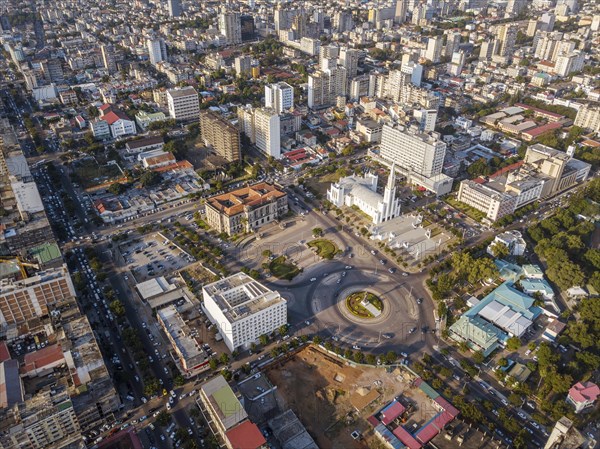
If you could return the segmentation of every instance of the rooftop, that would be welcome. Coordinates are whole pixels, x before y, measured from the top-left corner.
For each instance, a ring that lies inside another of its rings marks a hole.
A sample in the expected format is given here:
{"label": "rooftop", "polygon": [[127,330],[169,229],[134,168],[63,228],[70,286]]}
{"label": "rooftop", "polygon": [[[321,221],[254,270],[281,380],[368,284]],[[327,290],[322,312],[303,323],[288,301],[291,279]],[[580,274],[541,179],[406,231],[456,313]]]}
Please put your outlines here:
{"label": "rooftop", "polygon": [[187,96],[196,95],[197,97],[197,93],[196,91],[193,87],[189,86],[184,88],[178,89],[172,89],[168,90],[168,94],[173,98],[179,98]]}
{"label": "rooftop", "polygon": [[279,303],[286,303],[285,299],[281,297],[279,293],[268,288],[244,273],[238,273],[207,285],[203,287],[204,294],[211,297],[231,322],[236,321],[248,315]]}
{"label": "rooftop", "polygon": [[251,208],[262,205],[275,200],[286,197],[286,193],[275,186],[264,182],[262,182],[248,187],[244,187],[233,191],[212,197],[207,199],[207,205],[227,215],[232,216],[242,212],[246,207]]}
{"label": "rooftop", "polygon": [[250,421],[246,420],[230,430],[226,432],[227,439],[228,439],[232,449],[257,449],[262,447],[267,442],[257,426]]}
{"label": "rooftop", "polygon": [[219,375],[205,383],[200,387],[201,391],[213,410],[217,415],[223,426],[227,430],[232,428],[247,418],[247,414],[242,405],[235,395],[233,391],[226,381],[223,376]]}
{"label": "rooftop", "polygon": [[185,322],[175,307],[172,305],[158,310],[157,314],[160,320],[163,324],[171,339],[175,344],[179,353],[185,361],[187,369],[192,369],[202,364],[208,359],[208,355],[191,335],[191,331],[189,327]]}

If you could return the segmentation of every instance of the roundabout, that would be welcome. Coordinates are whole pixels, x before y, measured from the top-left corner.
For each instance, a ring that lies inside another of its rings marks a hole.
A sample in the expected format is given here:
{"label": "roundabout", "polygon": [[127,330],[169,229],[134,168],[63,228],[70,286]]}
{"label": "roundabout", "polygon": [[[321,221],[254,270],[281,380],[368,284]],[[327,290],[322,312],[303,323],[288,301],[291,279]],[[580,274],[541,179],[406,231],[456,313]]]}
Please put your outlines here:
{"label": "roundabout", "polygon": [[388,317],[390,309],[386,299],[380,292],[373,288],[361,288],[357,286],[342,290],[337,296],[336,306],[344,318],[353,323],[364,325],[371,325],[378,324],[385,321]]}

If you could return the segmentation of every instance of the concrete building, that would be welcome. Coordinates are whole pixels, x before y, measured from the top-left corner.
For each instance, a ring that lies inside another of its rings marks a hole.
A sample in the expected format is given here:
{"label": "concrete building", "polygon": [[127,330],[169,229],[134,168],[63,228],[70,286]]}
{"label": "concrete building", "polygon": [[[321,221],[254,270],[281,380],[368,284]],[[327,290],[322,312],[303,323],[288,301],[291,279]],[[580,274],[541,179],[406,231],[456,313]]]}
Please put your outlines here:
{"label": "concrete building", "polygon": [[0,426],[0,448],[14,448],[85,448],[81,436],[81,431],[73,405],[68,393],[60,387],[56,390],[49,390],[38,393],[14,409],[5,409]]}
{"label": "concrete building", "polygon": [[436,109],[419,109],[414,111],[414,115],[415,119],[419,122],[419,126],[421,131],[426,133],[433,132],[435,129],[437,118],[438,113]]}
{"label": "concrete building", "polygon": [[406,128],[401,125],[395,125],[385,124],[383,128],[380,154],[383,158],[392,162],[399,167],[427,177],[431,177],[441,174],[446,150],[446,145],[437,133],[423,133],[413,128]]}
{"label": "concrete building", "polygon": [[216,153],[230,162],[241,160],[240,131],[234,125],[218,113],[211,111],[203,111],[200,115],[200,132],[204,143],[214,149]]}
{"label": "concrete building", "polygon": [[221,12],[218,17],[218,28],[220,32],[227,40],[228,44],[232,45],[234,44],[238,44],[242,43],[240,14],[236,12]]}
{"label": "concrete building", "polygon": [[274,109],[279,114],[280,114],[293,108],[294,104],[294,88],[287,83],[283,82],[265,85],[265,107]]}
{"label": "concrete building", "polygon": [[460,184],[459,192],[457,199],[462,202],[472,207],[485,213],[487,219],[493,222],[501,218],[514,212],[517,199],[517,195],[497,190],[485,184],[470,180],[463,180]]}
{"label": "concrete building", "polygon": [[285,299],[281,297],[279,293],[271,290],[244,273],[238,273],[203,287],[204,308],[210,320],[216,325],[228,348],[232,351],[238,348],[247,349],[252,343],[256,343],[261,335],[269,334],[287,323],[287,304]]}
{"label": "concrete building", "polygon": [[109,74],[113,74],[117,71],[117,67],[115,59],[115,51],[113,45],[106,44],[101,46],[101,51],[102,59],[104,67],[108,72]]}
{"label": "concrete building", "polygon": [[161,39],[157,37],[151,37],[147,39],[147,46],[149,57],[150,63],[156,66],[159,62],[167,60],[167,54],[165,42]]}
{"label": "concrete building", "polygon": [[209,369],[209,356],[202,348],[200,344],[192,334],[192,330],[186,323],[179,313],[174,305],[171,305],[157,310],[157,321],[162,328],[170,343],[172,348],[178,359],[178,366],[183,373],[187,375],[195,374]]}
{"label": "concrete building", "polygon": [[61,267],[40,272],[34,276],[16,281],[6,281],[0,294],[0,326],[13,325],[19,325],[47,315],[62,304],[72,300],[76,295],[66,264]]}
{"label": "concrete building", "polygon": [[377,183],[378,179],[377,175],[368,173],[364,177],[350,176],[342,178],[337,183],[332,183],[327,192],[327,200],[338,207],[345,206],[349,207],[356,206],[371,218],[374,225],[378,225],[384,222],[400,216],[401,203],[399,198],[396,198],[395,177],[395,168],[393,165],[383,195],[377,194]]}
{"label": "concrete building", "polygon": [[268,156],[271,156],[278,160],[281,157],[280,128],[280,120],[279,116],[275,110],[270,108],[258,108],[254,110],[254,131],[255,143],[258,148]]}
{"label": "concrete building", "polygon": [[596,132],[600,132],[600,107],[591,105],[584,105],[579,108],[576,116],[574,124],[587,130],[590,130]]}
{"label": "concrete building", "polygon": [[167,103],[170,117],[178,121],[199,120],[200,106],[198,94],[194,88],[190,86],[179,89],[171,89],[167,91]]}
{"label": "concrete building", "polygon": [[255,231],[265,224],[278,220],[288,211],[287,194],[274,185],[263,182],[226,193],[208,198],[206,202],[206,222],[219,233],[224,232],[231,235],[243,232]]}
{"label": "concrete building", "polygon": [[169,15],[170,17],[175,18],[180,17],[182,13],[182,9],[180,0],[167,0],[167,4]]}
{"label": "concrete building", "polygon": [[223,376],[220,375],[201,385],[199,394],[200,408],[205,417],[216,429],[228,449],[263,449],[266,445],[266,440],[256,425],[250,421],[242,404],[226,381]]}
{"label": "concrete building", "polygon": [[234,63],[234,68],[238,77],[246,76],[250,74],[252,70],[252,64],[253,58],[248,55],[240,55],[235,58]]}
{"label": "concrete building", "polygon": [[[319,70],[308,76],[308,106],[312,109],[318,109],[333,105],[337,96],[345,96],[347,91],[347,72],[345,68],[341,66],[332,66],[326,70]],[[329,61],[328,57],[320,60],[323,61]]]}
{"label": "concrete building", "polygon": [[556,423],[543,449],[578,449],[582,448],[586,440],[586,439],[577,429],[572,421],[564,415]]}
{"label": "concrete building", "polygon": [[426,59],[434,63],[439,63],[441,59],[443,47],[443,41],[442,37],[429,37],[427,41],[427,46],[425,54]]}

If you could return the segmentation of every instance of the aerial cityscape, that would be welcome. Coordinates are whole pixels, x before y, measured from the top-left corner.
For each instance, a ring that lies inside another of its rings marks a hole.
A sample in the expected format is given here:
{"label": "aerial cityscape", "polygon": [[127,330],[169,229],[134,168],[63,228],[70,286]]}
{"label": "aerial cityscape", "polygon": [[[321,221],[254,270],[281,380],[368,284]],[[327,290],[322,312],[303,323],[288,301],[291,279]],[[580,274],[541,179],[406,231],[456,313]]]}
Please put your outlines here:
{"label": "aerial cityscape", "polygon": [[0,449],[480,449],[593,449],[600,440],[600,1],[591,0],[0,0]]}

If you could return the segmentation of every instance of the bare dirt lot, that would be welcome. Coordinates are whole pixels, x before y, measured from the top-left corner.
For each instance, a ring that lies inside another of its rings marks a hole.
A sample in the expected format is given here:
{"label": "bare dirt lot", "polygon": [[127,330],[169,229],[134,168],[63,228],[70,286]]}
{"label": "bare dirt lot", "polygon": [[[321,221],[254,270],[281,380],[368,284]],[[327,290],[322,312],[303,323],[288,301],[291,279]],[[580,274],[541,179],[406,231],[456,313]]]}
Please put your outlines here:
{"label": "bare dirt lot", "polygon": [[277,386],[277,393],[285,406],[294,410],[320,448],[366,448],[365,440],[357,441],[350,436],[353,431],[358,430],[366,437],[372,433],[365,419],[373,413],[392,398],[410,388],[410,380],[403,372],[396,370],[390,373],[381,368],[352,367],[313,346],[309,346],[275,369],[270,370],[267,374],[271,382]]}

